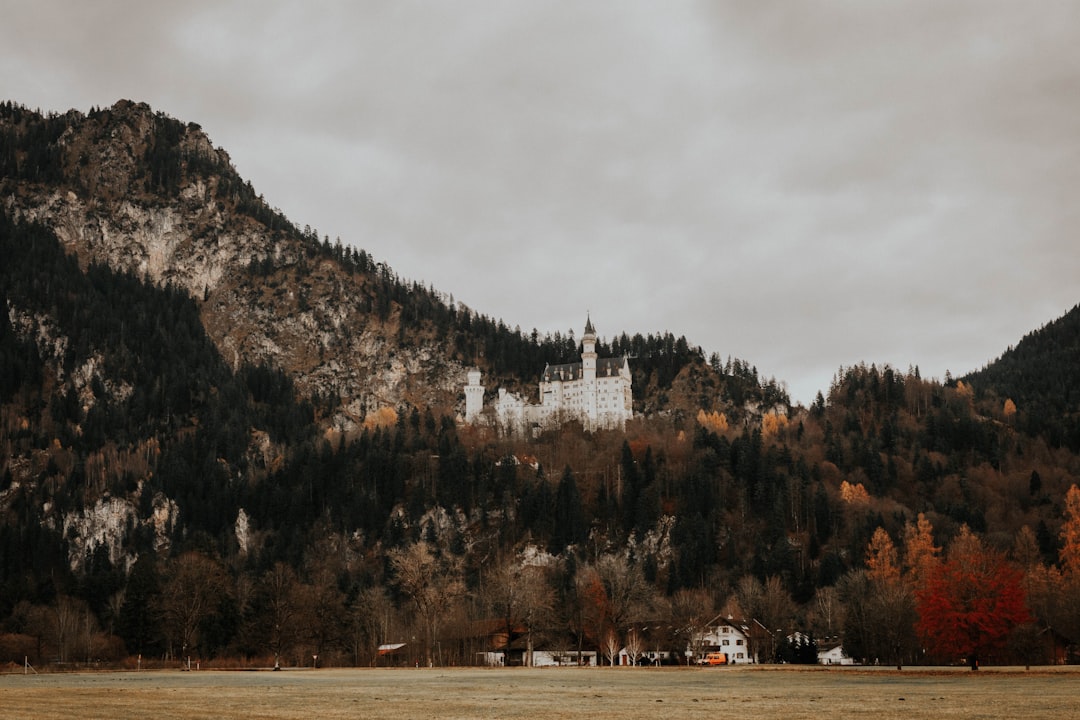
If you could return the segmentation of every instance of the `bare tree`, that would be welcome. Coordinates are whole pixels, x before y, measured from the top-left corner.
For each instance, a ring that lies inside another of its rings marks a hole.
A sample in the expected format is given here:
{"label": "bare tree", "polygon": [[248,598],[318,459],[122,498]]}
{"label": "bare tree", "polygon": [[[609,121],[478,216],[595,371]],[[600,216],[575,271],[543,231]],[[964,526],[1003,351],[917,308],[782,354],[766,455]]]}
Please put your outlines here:
{"label": "bare tree", "polygon": [[438,634],[440,620],[451,604],[464,594],[465,589],[461,577],[461,562],[457,559],[444,553],[434,554],[427,542],[422,541],[405,548],[391,551],[390,558],[397,585],[412,601],[417,618],[422,627],[425,661],[429,667],[434,665],[433,646]]}
{"label": "bare tree", "polygon": [[631,666],[637,666],[638,662],[644,653],[645,644],[641,632],[636,628],[632,628],[627,633],[625,649]]}
{"label": "bare tree", "polygon": [[843,618],[844,608],[837,590],[833,585],[817,589],[809,612],[811,628],[818,637],[832,637],[839,634],[843,626]]}
{"label": "bare tree", "polygon": [[78,646],[80,626],[83,620],[83,615],[86,610],[85,602],[79,599],[64,595],[59,595],[53,607],[53,623],[50,638],[56,647],[59,660],[63,663],[71,661]]}
{"label": "bare tree", "polygon": [[624,555],[603,555],[597,560],[596,568],[607,596],[609,619],[612,625],[618,628],[625,627],[632,619],[639,619],[650,611],[653,597],[652,589],[639,565],[631,564]]}
{"label": "bare tree", "polygon": [[379,586],[372,586],[361,591],[348,611],[348,619],[350,632],[349,643],[353,656],[353,665],[359,665],[363,662],[373,665],[377,662],[379,646],[391,640],[392,628],[397,611],[383,587]]}
{"label": "bare tree", "polygon": [[614,666],[620,650],[620,640],[618,635],[614,628],[608,628],[607,632],[605,633],[601,642],[601,651],[608,662],[609,666]]}
{"label": "bare tree", "polygon": [[685,640],[686,649],[690,651],[690,662],[694,662],[701,653],[704,643],[704,637],[711,619],[715,616],[713,595],[700,587],[696,589],[680,589],[673,597],[671,603],[671,614],[676,636]]}
{"label": "bare tree", "polygon": [[653,593],[640,567],[630,563],[624,555],[605,554],[600,556],[595,563],[581,566],[575,575],[576,615],[580,639],[588,633],[600,644],[609,629],[620,630],[628,626],[631,620],[640,619],[651,611]]}
{"label": "bare tree", "polygon": [[534,630],[543,623],[552,612],[554,604],[554,591],[549,582],[544,568],[522,563],[518,558],[507,558],[500,562],[485,577],[484,598],[488,607],[501,621],[509,643],[516,633],[523,631],[526,637],[525,665],[532,665],[533,637]]}
{"label": "bare tree", "polygon": [[777,642],[787,631],[791,630],[796,608],[795,604],[779,577],[771,576],[763,583],[753,576],[746,575],[736,584],[735,595],[740,606],[749,616],[747,620],[756,620],[769,632],[764,638],[765,647],[757,647],[757,643],[749,650],[753,654],[764,653],[765,658],[771,662],[775,657]]}
{"label": "bare tree", "polygon": [[290,653],[297,638],[299,630],[300,600],[299,583],[292,568],[279,561],[261,577],[258,589],[258,600],[261,610],[257,617],[257,623],[264,628],[267,635],[267,643],[274,656],[274,668],[280,668],[280,656]]}
{"label": "bare tree", "polygon": [[337,585],[335,578],[328,571],[319,571],[310,584],[303,584],[300,589],[299,615],[302,621],[303,630],[299,638],[310,645],[309,651],[315,658],[316,665],[333,649],[342,647],[343,643],[337,642],[340,637],[340,628],[346,625],[345,597]]}
{"label": "bare tree", "polygon": [[175,559],[167,569],[167,577],[160,600],[162,621],[170,655],[182,657],[198,648],[199,642],[199,628],[205,619],[216,613],[221,599],[228,591],[227,576],[218,562],[198,552],[188,552]]}

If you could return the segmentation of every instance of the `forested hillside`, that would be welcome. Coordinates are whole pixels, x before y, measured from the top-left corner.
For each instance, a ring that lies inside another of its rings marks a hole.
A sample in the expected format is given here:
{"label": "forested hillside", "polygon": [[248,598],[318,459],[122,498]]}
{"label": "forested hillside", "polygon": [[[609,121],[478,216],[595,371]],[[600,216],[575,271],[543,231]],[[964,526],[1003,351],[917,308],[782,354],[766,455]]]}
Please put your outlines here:
{"label": "forested hillside", "polygon": [[1062,317],[1027,335],[1014,347],[1010,348],[997,360],[964,379],[977,389],[980,398],[995,399],[1003,403],[1010,399],[1017,410],[1016,420],[1029,434],[1045,436],[1053,445],[1066,445],[1075,452],[1080,452],[1080,341],[1080,304]]}
{"label": "forested hillside", "polygon": [[[500,385],[530,391],[545,364],[572,361],[581,351],[573,335],[528,333],[459,305],[442,292],[402,278],[364,252],[295,228],[253,192],[193,127],[133,105],[47,117],[7,103],[0,107],[0,440],[0,662],[123,662],[130,654],[169,663],[188,656],[230,664],[367,664],[379,661],[379,645],[404,643],[399,662],[471,663],[499,637],[521,645],[566,650],[637,643],[647,625],[650,645],[685,659],[686,640],[717,614],[756,620],[767,630],[751,650],[761,662],[798,655],[785,638],[796,631],[838,641],[856,658],[901,663],[982,659],[1050,661],[1057,646],[1080,641],[1080,615],[1071,600],[1080,586],[1080,504],[1076,381],[1077,310],[1028,337],[985,370],[945,384],[887,366],[844,367],[811,408],[791,407],[781,385],[742,360],[722,360],[669,333],[613,335],[597,352],[631,357],[636,417],[623,432],[587,432],[577,423],[522,438],[459,422],[461,368],[475,362]],[[973,588],[997,588],[990,633],[956,638],[956,599]],[[323,328],[322,343],[269,356],[254,351],[288,323]],[[190,235],[164,238],[134,218],[161,212],[191,223]],[[69,231],[92,214],[115,229],[90,242]],[[374,354],[346,362],[354,333],[366,334]],[[168,248],[169,263],[133,262],[148,244]],[[226,274],[187,259],[212,252],[228,261]],[[390,398],[393,381],[409,387]]]}

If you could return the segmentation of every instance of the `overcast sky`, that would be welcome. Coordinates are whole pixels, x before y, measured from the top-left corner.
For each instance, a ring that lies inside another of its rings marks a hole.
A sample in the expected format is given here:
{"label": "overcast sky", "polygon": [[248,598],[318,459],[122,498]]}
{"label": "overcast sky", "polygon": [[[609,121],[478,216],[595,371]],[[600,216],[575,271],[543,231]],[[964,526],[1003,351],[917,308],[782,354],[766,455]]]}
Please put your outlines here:
{"label": "overcast sky", "polygon": [[508,2],[504,0],[439,2],[201,2],[0,0],[0,96],[41,110],[91,109],[126,97],[202,127],[260,194],[297,224],[367,250],[407,279],[427,282],[477,310],[523,329],[580,334],[588,311],[600,335],[670,331],[711,352],[743,359],[788,385],[794,400],[809,404],[842,364],[888,363],[938,377],[976,370],[1023,336],[1080,303],[1080,2],[1018,1],[747,2]]}

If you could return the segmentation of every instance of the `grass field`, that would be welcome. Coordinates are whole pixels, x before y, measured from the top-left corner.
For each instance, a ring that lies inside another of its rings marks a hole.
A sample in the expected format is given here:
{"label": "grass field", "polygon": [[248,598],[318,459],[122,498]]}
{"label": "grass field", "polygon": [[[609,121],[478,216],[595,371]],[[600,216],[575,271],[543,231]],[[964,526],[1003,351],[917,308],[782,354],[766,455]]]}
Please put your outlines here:
{"label": "grass field", "polygon": [[273,672],[175,671],[24,675],[0,675],[0,717],[9,719],[148,718],[528,718],[592,717],[619,720],[634,718],[772,718],[794,720],[832,718],[872,718],[879,720],[922,718],[1025,718],[1080,719],[1080,667],[1033,670],[988,668],[976,673],[961,669],[895,669],[746,667],[742,668],[386,669],[346,669]]}

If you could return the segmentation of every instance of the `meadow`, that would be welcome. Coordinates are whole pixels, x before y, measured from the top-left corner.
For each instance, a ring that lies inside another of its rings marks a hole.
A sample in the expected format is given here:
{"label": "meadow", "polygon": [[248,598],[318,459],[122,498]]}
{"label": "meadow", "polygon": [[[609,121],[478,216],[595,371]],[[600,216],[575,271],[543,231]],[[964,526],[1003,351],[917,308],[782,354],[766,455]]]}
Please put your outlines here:
{"label": "meadow", "polygon": [[933,718],[1080,718],[1080,668],[987,668],[975,673],[962,668],[869,669],[770,667],[731,668],[391,669],[348,669],[272,671],[163,671],[0,675],[0,715],[7,719],[138,718],[370,718],[390,720],[420,718],[559,718],[588,716],[610,718],[711,718],[740,717],[819,720],[824,717],[892,719]]}

